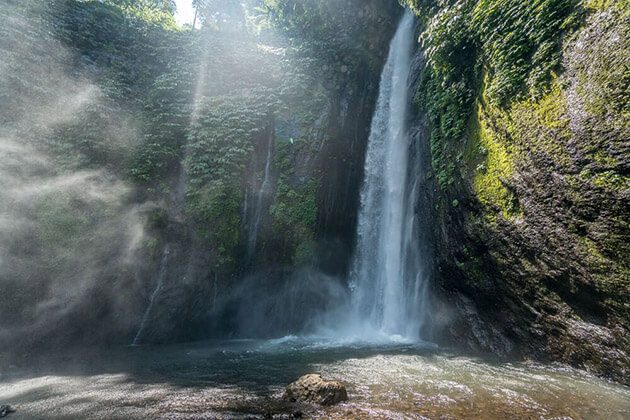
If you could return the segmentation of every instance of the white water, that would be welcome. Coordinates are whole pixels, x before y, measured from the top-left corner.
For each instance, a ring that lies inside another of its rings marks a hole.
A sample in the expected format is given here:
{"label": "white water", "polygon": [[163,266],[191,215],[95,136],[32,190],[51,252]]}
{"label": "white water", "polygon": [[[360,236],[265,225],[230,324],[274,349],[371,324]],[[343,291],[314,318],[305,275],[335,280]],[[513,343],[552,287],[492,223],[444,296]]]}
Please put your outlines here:
{"label": "white water", "polygon": [[414,40],[414,18],[408,10],[400,23],[390,46],[389,55],[381,76],[379,96],[372,122],[365,165],[365,176],[362,191],[357,236],[357,249],[351,272],[352,304],[353,310],[352,323],[353,333],[365,339],[396,336],[412,339],[420,338],[426,282],[422,273],[415,233],[414,206],[417,194],[417,183],[414,177],[409,175],[410,160],[409,107],[409,80]]}
{"label": "white water", "polygon": [[263,213],[263,200],[270,194],[271,174],[271,165],[273,154],[273,136],[270,136],[268,146],[263,181],[256,195],[256,201],[254,210],[253,223],[248,232],[247,253],[247,258],[250,263],[254,259],[262,215]]}
{"label": "white water", "polygon": [[544,366],[534,363],[497,363],[445,353],[436,353],[417,344],[359,345],[334,346],[324,339],[315,341],[299,337],[286,337],[279,340],[240,340],[203,342],[165,346],[95,349],[83,352],[51,352],[43,365],[29,363],[28,369],[4,368],[0,377],[0,401],[14,406],[17,410],[9,419],[82,418],[105,418],[136,419],[159,418],[260,419],[271,413],[274,418],[290,418],[296,407],[279,404],[285,386],[307,372],[319,373],[326,379],[340,380],[348,385],[349,402],[331,407],[304,407],[303,417],[319,419],[582,419],[627,420],[630,403],[630,389],[564,366]]}
{"label": "white water", "polygon": [[156,283],[156,286],[150,297],[149,303],[144,314],[139,328],[133,340],[132,345],[134,346],[139,344],[153,308],[155,300],[159,295],[163,287],[168,263],[168,258],[170,253],[170,249],[169,245],[166,245],[163,251],[162,258],[160,264],[158,276]]}

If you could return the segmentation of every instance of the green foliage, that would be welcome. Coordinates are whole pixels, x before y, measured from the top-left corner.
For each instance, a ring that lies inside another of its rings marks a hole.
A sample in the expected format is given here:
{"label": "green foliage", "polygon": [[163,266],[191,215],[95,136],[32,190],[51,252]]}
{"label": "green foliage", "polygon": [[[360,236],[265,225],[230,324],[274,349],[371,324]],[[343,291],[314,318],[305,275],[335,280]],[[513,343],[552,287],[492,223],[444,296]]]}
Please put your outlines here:
{"label": "green foliage", "polygon": [[[187,180],[186,211],[196,227],[220,253],[219,265],[235,262],[238,238],[243,222],[240,218],[244,188],[259,174],[250,174],[256,151],[266,149],[270,136],[274,137],[274,172],[278,182],[275,199],[269,210],[274,236],[274,253],[281,254],[283,263],[302,263],[309,259],[314,247],[319,177],[306,163],[316,155],[326,137],[322,114],[327,108],[331,89],[338,89],[343,79],[351,80],[353,72],[365,72],[365,65],[375,65],[379,51],[375,42],[382,36],[371,31],[365,38],[365,24],[382,20],[379,1],[357,4],[355,10],[338,8],[335,1],[266,2],[258,12],[259,24],[264,20],[267,25],[256,34],[247,31],[241,13],[244,9],[251,19],[251,2],[225,2],[199,1],[198,5],[206,23],[204,29],[190,35],[194,41],[183,55],[182,63],[174,67],[192,67],[191,86],[185,84],[192,105],[177,108],[187,110],[191,116],[184,126],[186,145],[184,166]],[[177,147],[168,148],[166,139],[175,137],[167,133],[162,139],[157,131],[156,138],[146,142],[135,175],[142,180],[154,180],[172,157],[176,161]],[[174,86],[181,86],[181,71],[172,71],[172,77],[158,77],[151,90],[164,86],[164,99],[152,100],[153,109],[163,110],[162,105],[173,103]],[[165,116],[156,119],[173,121],[173,110],[169,109]],[[280,39],[274,34],[274,28],[280,28]]]}
{"label": "green foliage", "polygon": [[[153,24],[161,25],[167,27],[175,28],[174,15],[176,8],[174,0],[104,0],[102,3],[116,7],[123,11],[129,17]],[[85,2],[91,2],[89,0]]]}
{"label": "green foliage", "polygon": [[54,21],[56,35],[75,56],[85,77],[98,88],[72,120],[59,127],[49,144],[63,162],[78,166],[109,166],[125,176],[131,175],[133,179],[144,183],[155,184],[173,172],[178,165],[187,122],[191,93],[192,77],[186,65],[191,60],[182,46],[189,42],[191,36],[178,30],[173,19],[173,5],[171,1],[145,0],[141,1],[115,0],[104,1],[60,1],[60,7],[49,9],[50,19]]}
{"label": "green foliage", "polygon": [[198,18],[203,19],[206,25],[224,31],[239,31],[243,29],[245,24],[245,11],[243,7],[243,1],[239,0],[194,0],[193,4],[199,14]]}
{"label": "green foliage", "polygon": [[[340,8],[335,0],[266,1],[256,13],[251,6],[257,1],[199,1],[195,3],[206,23],[200,31],[181,31],[173,20],[173,2],[165,0],[58,0],[45,5],[29,0],[35,9],[24,9],[25,20],[38,27],[33,15],[47,23],[31,33],[34,45],[45,34],[65,52],[56,62],[63,62],[62,75],[73,74],[66,83],[86,85],[86,101],[63,100],[62,106],[76,105],[76,110],[54,124],[53,130],[37,136],[62,165],[72,170],[88,168],[109,169],[137,187],[135,195],[164,205],[170,218],[175,213],[207,242],[209,253],[216,256],[216,268],[234,268],[244,227],[242,217],[244,192],[256,178],[255,153],[272,139],[275,145],[273,157],[275,202],[264,210],[274,232],[273,252],[285,263],[303,263],[312,258],[318,209],[317,196],[321,175],[317,171],[317,155],[328,140],[328,117],[331,93],[355,94],[361,80],[381,62],[384,37],[377,31],[365,31],[366,27],[386,28],[391,17],[382,13],[384,0],[351,1],[351,7]],[[7,41],[0,40],[0,48],[10,53],[7,61],[18,69],[21,57]],[[151,228],[156,236],[170,224],[165,222]],[[2,122],[15,120],[14,115],[1,114]],[[35,96],[48,89],[39,86],[32,92]],[[251,22],[257,18],[260,25],[252,32]],[[9,109],[22,111],[17,105]]]}
{"label": "green foliage", "polygon": [[[105,248],[116,242],[122,217],[120,202],[120,192],[105,184],[100,184],[96,178],[71,177],[64,179],[65,183],[63,187],[49,190],[43,189],[32,198],[32,208],[24,209],[33,224],[33,236],[29,240],[29,246],[42,260],[34,259],[34,265],[43,262],[47,275],[57,275],[60,281],[67,281],[81,269],[86,268],[76,266],[79,259],[84,263],[101,252],[108,252]],[[81,190],[86,187],[100,188],[99,192]],[[91,256],[86,259],[86,252]]]}
{"label": "green foliage", "polygon": [[481,86],[481,74],[485,71],[488,76],[485,94],[492,105],[506,108],[514,101],[528,96],[539,97],[547,91],[551,73],[560,65],[560,33],[574,29],[583,13],[578,0],[457,0],[431,1],[407,0],[408,4],[420,15],[426,26],[421,38],[426,54],[427,66],[416,97],[416,102],[427,114],[431,127],[431,142],[433,157],[433,167],[441,186],[445,188],[453,182],[456,172],[457,158],[468,121],[472,116],[474,99],[478,96]]}
{"label": "green foliage", "polygon": [[533,1],[511,0],[479,0],[472,12],[471,24],[480,45],[484,64],[490,71],[490,82],[487,93],[490,99],[499,105],[504,105],[526,93],[536,97],[545,92],[552,71],[559,66],[561,57],[560,52],[561,32],[567,30],[575,29],[581,15],[580,0],[539,0]]}
{"label": "green foliage", "polygon": [[238,245],[241,222],[240,213],[240,207],[242,200],[242,195],[240,187],[237,183],[229,182],[220,179],[211,181],[190,189],[187,198],[188,210],[197,223],[199,232],[216,250],[217,255],[216,268],[227,268],[234,269],[233,265],[235,261],[234,256]]}
{"label": "green foliage", "polygon": [[377,48],[380,44],[382,33],[375,31],[366,31],[366,28],[384,28],[386,22],[393,23],[393,16],[383,12],[390,12],[381,0],[347,0],[342,6],[338,0],[263,0],[261,6],[257,8],[260,20],[268,26],[280,29],[288,38],[298,54],[315,58],[324,71],[324,76],[334,80],[339,80],[365,66],[375,69],[380,62],[380,52]]}
{"label": "green foliage", "polygon": [[[295,49],[259,44],[259,40],[243,31],[235,34],[205,28],[199,35],[202,46],[192,54],[200,59],[193,65],[198,70],[194,78],[192,115],[187,131],[187,145],[185,165],[187,182],[187,209],[199,231],[205,232],[209,242],[221,247],[222,261],[235,261],[238,244],[238,232],[242,232],[243,222],[240,217],[244,189],[255,179],[260,182],[261,173],[252,173],[252,163],[258,160],[254,153],[265,153],[271,137],[274,142],[273,167],[279,182],[274,203],[269,210],[274,230],[273,253],[283,256],[283,263],[306,259],[309,247],[303,244],[313,240],[317,206],[314,189],[307,185],[316,174],[306,173],[306,180],[300,181],[296,175],[299,170],[304,171],[304,158],[316,153],[322,122],[317,123],[328,103],[327,91],[322,85],[316,60],[296,56]],[[273,215],[283,215],[285,221],[291,222],[278,229]],[[301,257],[293,257],[299,247]]]}
{"label": "green foliage", "polygon": [[188,182],[187,200],[188,210],[196,221],[201,231],[207,231],[207,238],[218,247],[221,264],[232,262],[238,244],[240,228],[240,208],[242,200],[242,181],[246,166],[254,150],[255,142],[268,131],[270,116],[269,92],[253,91],[239,91],[239,97],[235,94],[227,96],[211,97],[197,108],[198,117],[193,122],[189,131],[187,159],[185,163]]}
{"label": "green foliage", "polygon": [[278,184],[276,197],[270,211],[273,220],[272,224],[275,234],[287,241],[285,248],[293,251],[292,262],[299,263],[306,262],[312,252],[315,226],[317,215],[317,198],[318,183],[315,179],[299,186],[291,186],[283,178]]}
{"label": "green foliage", "polygon": [[416,4],[417,10],[430,14],[425,16],[427,23],[421,39],[426,52],[427,66],[416,95],[416,103],[426,112],[431,128],[432,165],[439,183],[444,189],[453,182],[455,173],[454,148],[452,144],[463,136],[471,109],[478,70],[477,52],[475,48],[475,40],[471,35],[467,20],[471,12],[471,2],[458,2],[453,5],[440,10],[425,4]]}
{"label": "green foliage", "polygon": [[[154,183],[170,176],[178,167],[183,154],[182,150],[186,136],[192,108],[193,86],[195,76],[192,70],[193,57],[189,46],[194,38],[181,34],[167,44],[170,49],[160,51],[164,60],[158,65],[163,69],[163,73],[156,76],[152,82],[143,101],[143,123],[144,140],[135,151],[131,168],[131,173],[134,178],[145,183]],[[182,44],[186,47],[177,51],[173,51],[178,44]],[[169,45],[175,41],[180,41],[173,45]]]}

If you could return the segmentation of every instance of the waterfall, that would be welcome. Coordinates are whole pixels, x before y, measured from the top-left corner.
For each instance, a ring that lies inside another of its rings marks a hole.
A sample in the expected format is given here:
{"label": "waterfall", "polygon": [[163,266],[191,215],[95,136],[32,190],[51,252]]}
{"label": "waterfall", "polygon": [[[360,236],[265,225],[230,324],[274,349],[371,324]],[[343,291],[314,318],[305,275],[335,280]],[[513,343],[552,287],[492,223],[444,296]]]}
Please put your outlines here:
{"label": "waterfall", "polygon": [[[246,253],[247,260],[250,262],[254,261],[261,219],[262,219],[264,203],[265,199],[269,196],[271,184],[271,166],[273,155],[273,144],[274,136],[270,134],[267,149],[267,153],[264,171],[264,175],[263,180],[259,189],[256,193],[256,199],[255,206],[253,210],[254,214],[253,213],[252,223],[248,230],[247,246]],[[248,212],[246,208],[245,213]]]}
{"label": "waterfall", "polygon": [[353,324],[363,336],[378,335],[397,335],[412,339],[419,338],[423,315],[426,283],[418,250],[418,239],[414,208],[417,197],[417,179],[418,169],[412,166],[411,141],[409,126],[409,80],[414,41],[414,17],[408,10],[402,19],[391,43],[388,57],[381,76],[378,100],[372,122],[365,164],[365,176],[361,194],[361,203],[357,231],[357,247],[350,274],[352,297]]}
{"label": "waterfall", "polygon": [[145,311],[139,328],[133,340],[132,345],[134,346],[139,344],[153,308],[156,299],[159,295],[162,289],[166,275],[167,268],[170,251],[170,246],[167,244],[164,248],[161,259],[155,288],[150,297],[148,305]]}

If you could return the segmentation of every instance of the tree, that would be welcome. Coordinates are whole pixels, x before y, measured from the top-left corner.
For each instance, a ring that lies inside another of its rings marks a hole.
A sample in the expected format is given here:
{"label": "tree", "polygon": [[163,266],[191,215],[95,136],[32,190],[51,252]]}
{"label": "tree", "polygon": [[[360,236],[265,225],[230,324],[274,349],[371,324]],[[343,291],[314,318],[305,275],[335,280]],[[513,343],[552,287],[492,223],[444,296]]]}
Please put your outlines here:
{"label": "tree", "polygon": [[225,30],[231,28],[234,30],[240,30],[244,24],[245,20],[245,15],[241,1],[237,0],[193,0],[193,5],[196,9],[196,13],[203,19],[205,23],[216,27],[221,30]]}
{"label": "tree", "polygon": [[175,0],[106,0],[106,3],[136,8],[148,8],[157,10],[168,13],[173,15],[176,10]]}

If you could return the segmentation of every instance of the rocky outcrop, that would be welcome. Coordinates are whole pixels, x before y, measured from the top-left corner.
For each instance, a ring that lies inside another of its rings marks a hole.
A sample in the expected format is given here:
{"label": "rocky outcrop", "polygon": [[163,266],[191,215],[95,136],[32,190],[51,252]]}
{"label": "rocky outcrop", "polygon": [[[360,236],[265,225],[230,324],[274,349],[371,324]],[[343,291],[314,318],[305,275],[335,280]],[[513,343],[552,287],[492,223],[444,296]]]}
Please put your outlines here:
{"label": "rocky outcrop", "polygon": [[348,399],[347,391],[345,385],[338,381],[328,381],[323,379],[321,375],[317,374],[308,374],[303,376],[288,386],[287,387],[283,399],[292,402],[303,402],[314,403],[326,406],[335,405]]}
{"label": "rocky outcrop", "polygon": [[553,76],[550,89],[541,98],[518,100],[508,107],[500,108],[489,104],[482,88],[462,152],[462,179],[437,194],[437,221],[435,231],[439,293],[447,303],[438,317],[441,341],[506,356],[522,356],[561,361],[625,383],[630,383],[630,331],[628,302],[630,298],[629,201],[630,128],[627,117],[627,76],[619,74],[627,63],[629,40],[626,17],[619,11],[609,9],[592,13],[578,31],[566,38],[563,48],[563,67],[558,76]]}

